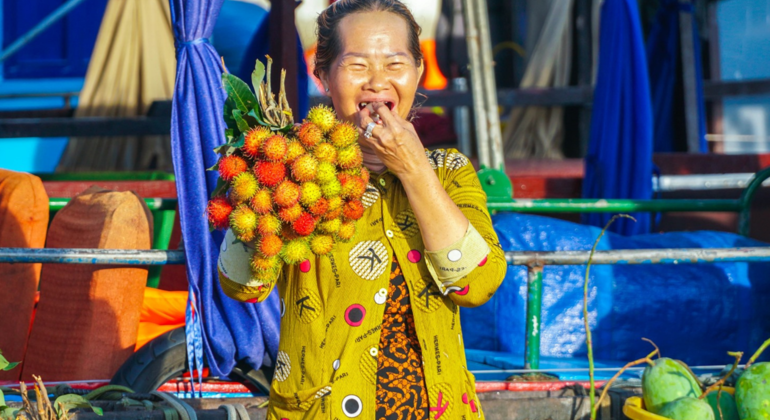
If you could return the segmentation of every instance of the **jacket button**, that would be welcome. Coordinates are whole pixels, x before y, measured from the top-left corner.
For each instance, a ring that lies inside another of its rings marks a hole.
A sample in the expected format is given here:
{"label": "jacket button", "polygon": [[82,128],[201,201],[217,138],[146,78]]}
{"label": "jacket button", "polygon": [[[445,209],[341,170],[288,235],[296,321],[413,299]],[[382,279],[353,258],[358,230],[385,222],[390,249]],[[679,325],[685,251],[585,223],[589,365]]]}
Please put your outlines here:
{"label": "jacket button", "polygon": [[369,352],[372,357],[377,357],[378,355],[378,349],[374,347],[372,347]]}
{"label": "jacket button", "polygon": [[386,230],[386,232],[385,232],[387,237],[392,238],[393,238],[394,235],[392,231],[390,230]]}
{"label": "jacket button", "polygon": [[386,182],[384,178],[380,178],[379,181],[380,185],[384,187],[386,186]]}
{"label": "jacket button", "polygon": [[387,300],[387,291],[384,287],[375,294],[374,299],[377,304],[384,304]]}

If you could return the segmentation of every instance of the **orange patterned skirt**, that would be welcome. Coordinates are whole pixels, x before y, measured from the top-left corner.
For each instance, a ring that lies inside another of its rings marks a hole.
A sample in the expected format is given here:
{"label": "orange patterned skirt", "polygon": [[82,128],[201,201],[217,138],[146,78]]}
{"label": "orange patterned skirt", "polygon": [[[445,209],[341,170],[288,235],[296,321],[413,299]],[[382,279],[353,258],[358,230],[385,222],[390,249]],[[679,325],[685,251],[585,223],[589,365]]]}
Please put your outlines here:
{"label": "orange patterned skirt", "polygon": [[383,319],[379,348],[376,396],[377,400],[376,419],[399,420],[411,419],[420,420],[429,419],[429,404],[422,365],[421,349],[417,338],[408,288],[395,255],[392,261],[388,298]]}

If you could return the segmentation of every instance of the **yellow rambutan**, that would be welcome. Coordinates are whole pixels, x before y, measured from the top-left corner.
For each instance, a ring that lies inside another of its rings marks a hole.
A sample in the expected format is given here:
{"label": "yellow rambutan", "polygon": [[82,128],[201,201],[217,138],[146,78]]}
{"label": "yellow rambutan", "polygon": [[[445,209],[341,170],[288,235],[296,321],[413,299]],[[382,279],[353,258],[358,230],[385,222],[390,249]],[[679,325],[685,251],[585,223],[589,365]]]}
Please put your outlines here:
{"label": "yellow rambutan", "polygon": [[276,235],[280,232],[282,223],[280,219],[276,216],[272,214],[265,214],[259,218],[257,225],[257,231],[260,235],[265,236],[272,235]]}
{"label": "yellow rambutan", "polygon": [[269,269],[265,270],[252,270],[252,278],[261,282],[272,284],[277,278],[276,273],[277,269]]}
{"label": "yellow rambutan", "polygon": [[334,165],[328,162],[319,162],[317,168],[316,179],[320,184],[326,183],[334,179],[337,174],[336,169]]}
{"label": "yellow rambutan", "polygon": [[242,149],[245,155],[255,160],[259,155],[260,148],[263,142],[272,135],[271,130],[263,126],[258,126],[250,130],[245,134],[244,143]]}
{"label": "yellow rambutan", "polygon": [[344,242],[348,242],[355,235],[356,229],[354,221],[346,221],[341,223],[340,227],[337,233],[337,237],[340,241]]}
{"label": "yellow rambutan", "polygon": [[262,156],[266,159],[273,162],[283,162],[286,156],[287,150],[287,143],[285,138],[279,134],[275,134],[264,141],[261,148],[262,152]]}
{"label": "yellow rambutan", "polygon": [[298,238],[290,241],[286,243],[282,251],[281,256],[286,264],[297,264],[302,262],[310,257],[311,252],[306,238]]}
{"label": "yellow rambutan", "polygon": [[235,155],[222,157],[218,162],[218,171],[221,179],[228,182],[234,179],[234,178],[248,169],[248,163],[242,157]]}
{"label": "yellow rambutan", "polygon": [[331,234],[337,233],[340,228],[342,223],[339,218],[334,218],[334,219],[322,221],[322,222],[318,224],[318,229],[323,232]]}
{"label": "yellow rambutan", "polygon": [[269,213],[272,209],[273,204],[271,194],[269,190],[265,189],[259,189],[250,200],[250,207],[258,214],[264,214]]}
{"label": "yellow rambutan", "polygon": [[210,200],[207,206],[207,211],[208,219],[212,226],[217,229],[226,229],[229,225],[229,216],[233,209],[233,208],[229,200],[226,197],[220,196]]}
{"label": "yellow rambutan", "polygon": [[290,207],[298,202],[300,194],[300,187],[291,181],[285,180],[276,187],[273,193],[273,199],[276,204],[281,207]]}
{"label": "yellow rambutan", "polygon": [[329,134],[329,140],[336,148],[344,148],[356,142],[359,136],[358,131],[355,126],[347,122],[341,122],[335,126]]}
{"label": "yellow rambutan", "polygon": [[315,147],[319,143],[323,141],[323,133],[321,129],[311,121],[305,121],[299,128],[297,134],[300,141],[306,148],[311,149]]}
{"label": "yellow rambutan", "polygon": [[252,256],[251,263],[250,262],[251,267],[254,272],[260,271],[271,270],[275,270],[279,267],[280,259],[276,256],[267,257],[256,251]]}
{"label": "yellow rambutan", "polygon": [[286,178],[286,168],[284,164],[279,162],[258,161],[254,168],[254,171],[260,183],[268,187],[274,187]]}
{"label": "yellow rambutan", "polygon": [[229,195],[232,200],[237,203],[242,203],[252,198],[258,189],[259,186],[255,176],[248,172],[243,172],[235,177],[232,181],[230,186]]}
{"label": "yellow rambutan", "polygon": [[334,197],[328,198],[329,210],[336,210],[341,208],[343,204],[343,200],[340,196],[336,196]]}
{"label": "yellow rambutan", "polygon": [[335,164],[337,160],[337,150],[332,144],[328,143],[322,143],[317,145],[315,149],[313,150],[313,154],[319,162],[326,162],[330,163]]}
{"label": "yellow rambutan", "polygon": [[317,170],[317,161],[311,154],[304,154],[295,159],[291,166],[292,170],[292,175],[295,180],[299,182],[311,181],[315,179]]}
{"label": "yellow rambutan", "polygon": [[343,173],[361,178],[366,185],[370,179],[370,174],[368,170],[364,167],[360,167],[355,167],[347,169],[342,170],[341,173]]}
{"label": "yellow rambutan", "polygon": [[334,248],[335,242],[331,235],[315,235],[310,241],[310,248],[313,253],[317,255],[324,255],[330,252]]}
{"label": "yellow rambutan", "polygon": [[284,208],[278,211],[278,215],[282,221],[290,223],[295,221],[298,217],[299,218],[303,211],[303,209],[298,203],[292,206]]}
{"label": "yellow rambutan", "polygon": [[323,196],[328,199],[339,196],[341,192],[341,185],[338,179],[335,178],[330,181],[326,183],[322,184],[321,188]]}
{"label": "yellow rambutan", "polygon": [[317,105],[309,110],[307,118],[310,121],[320,128],[323,133],[328,133],[332,129],[333,129],[337,122],[335,112],[327,106],[323,105]]}
{"label": "yellow rambutan", "polygon": [[346,169],[362,165],[363,161],[362,153],[360,147],[356,144],[343,148],[338,151],[337,163],[341,168]]}
{"label": "yellow rambutan", "polygon": [[256,237],[256,232],[255,230],[253,231],[245,232],[240,234],[236,234],[236,238],[240,241],[246,243],[253,241]]}
{"label": "yellow rambutan", "polygon": [[300,201],[304,206],[308,207],[313,205],[320,198],[322,194],[321,189],[316,183],[312,182],[306,182],[301,185]]}
{"label": "yellow rambutan", "polygon": [[257,224],[257,216],[247,205],[239,205],[231,212],[229,217],[230,225],[233,231],[239,238],[243,235],[248,236],[248,234],[253,234]]}
{"label": "yellow rambutan", "polygon": [[296,158],[306,153],[305,149],[301,143],[295,139],[293,139],[288,142],[285,162],[288,164],[292,164]]}
{"label": "yellow rambutan", "polygon": [[278,255],[284,245],[282,240],[276,235],[267,235],[260,238],[257,242],[257,249],[262,256],[268,257],[272,257]]}

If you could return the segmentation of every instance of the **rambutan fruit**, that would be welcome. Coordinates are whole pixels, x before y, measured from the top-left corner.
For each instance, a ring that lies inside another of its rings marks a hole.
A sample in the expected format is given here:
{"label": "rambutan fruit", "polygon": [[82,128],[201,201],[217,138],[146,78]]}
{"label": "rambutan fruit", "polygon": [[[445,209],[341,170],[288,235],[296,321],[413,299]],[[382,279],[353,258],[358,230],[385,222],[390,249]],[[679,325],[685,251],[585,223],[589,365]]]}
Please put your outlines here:
{"label": "rambutan fruit", "polygon": [[342,215],[342,209],[343,208],[339,207],[338,208],[329,210],[323,215],[323,219],[326,220],[330,220],[338,218]]}
{"label": "rambutan fruit", "polygon": [[342,198],[340,196],[336,196],[334,197],[328,198],[329,210],[330,211],[334,210],[341,209],[343,202]]}
{"label": "rambutan fruit", "polygon": [[259,156],[260,149],[263,142],[272,135],[271,130],[263,126],[258,126],[248,131],[245,135],[244,144],[241,148],[246,156],[255,159]]}
{"label": "rambutan fruit", "polygon": [[337,233],[337,237],[340,241],[345,242],[349,241],[354,236],[356,231],[355,222],[351,221],[347,221],[341,223],[340,227]]}
{"label": "rambutan fruit", "polygon": [[238,205],[230,214],[229,219],[231,227],[236,236],[252,234],[256,228],[257,224],[257,216],[247,205]]}
{"label": "rambutan fruit", "polygon": [[270,283],[274,282],[277,278],[276,271],[278,270],[272,269],[266,270],[256,270],[252,271],[253,280],[254,279],[264,283],[270,282]]}
{"label": "rambutan fruit", "polygon": [[218,163],[218,171],[221,179],[228,182],[234,179],[238,175],[244,172],[248,169],[248,163],[242,157],[235,155],[229,155],[231,156],[226,156],[220,159]]}
{"label": "rambutan fruit", "polygon": [[270,270],[274,270],[278,269],[280,263],[280,259],[276,256],[267,257],[259,253],[254,253],[250,263],[251,267],[254,272]]}
{"label": "rambutan fruit", "polygon": [[324,184],[321,187],[323,196],[328,199],[339,196],[341,192],[341,184],[336,178]]}
{"label": "rambutan fruit", "polygon": [[335,166],[331,163],[327,162],[319,162],[317,168],[316,179],[320,184],[326,183],[334,179],[337,175]]}
{"label": "rambutan fruit", "polygon": [[313,150],[313,154],[318,161],[331,163],[335,164],[337,160],[337,150],[332,144],[328,143],[322,143],[317,145],[315,149]]}
{"label": "rambutan fruit", "polygon": [[314,216],[318,217],[323,215],[327,212],[328,208],[328,201],[324,198],[319,198],[314,204],[308,207],[308,211]]}
{"label": "rambutan fruit", "polygon": [[352,200],[345,203],[343,207],[343,215],[347,218],[352,220],[356,220],[360,219],[363,215],[365,209],[363,205],[360,201],[356,200]]}
{"label": "rambutan fruit", "polygon": [[239,234],[236,234],[236,238],[240,241],[246,243],[253,241],[256,237],[256,231],[250,231]]}
{"label": "rambutan fruit", "polygon": [[335,242],[331,235],[315,235],[310,241],[310,248],[313,253],[317,255],[324,255],[330,252],[334,248]]}
{"label": "rambutan fruit", "polygon": [[344,174],[339,175],[345,175],[346,178],[340,179],[342,188],[341,193],[342,198],[349,199],[360,199],[363,195],[366,189],[366,185],[361,178],[350,175]]}
{"label": "rambutan fruit", "polygon": [[278,255],[284,245],[282,240],[276,235],[268,235],[260,238],[257,242],[257,248],[259,252],[262,256],[268,257],[272,257]]}
{"label": "rambutan fruit", "polygon": [[315,179],[316,175],[318,162],[311,154],[304,154],[295,159],[291,166],[292,170],[292,175],[296,181],[300,182],[311,181]]}
{"label": "rambutan fruit", "polygon": [[298,219],[303,212],[303,209],[298,203],[292,206],[284,208],[278,211],[278,215],[282,221],[289,223],[293,222]]}
{"label": "rambutan fruit", "polygon": [[308,213],[302,213],[298,219],[293,222],[292,226],[295,232],[301,236],[307,236],[311,234],[315,230],[316,224],[316,220],[313,216]]}
{"label": "rambutan fruit", "polygon": [[254,170],[258,180],[262,184],[268,187],[274,187],[286,178],[286,168],[284,164],[279,162],[274,162],[260,161],[255,165]]}
{"label": "rambutan fruit", "polygon": [[225,229],[229,227],[229,217],[233,209],[233,208],[229,200],[226,197],[220,196],[214,198],[209,201],[207,208],[208,219],[212,226],[217,229]]}
{"label": "rambutan fruit", "polygon": [[273,204],[271,194],[269,190],[265,189],[259,189],[250,200],[250,207],[258,214],[265,214],[269,213],[272,209]]}
{"label": "rambutan fruit", "polygon": [[307,259],[312,255],[308,244],[306,238],[298,238],[290,241],[286,243],[282,251],[281,255],[284,261],[288,264],[297,264]]}
{"label": "rambutan fruit", "polygon": [[285,138],[279,134],[275,134],[265,140],[261,147],[262,155],[266,159],[273,162],[283,162],[286,156],[287,150],[287,143]]}
{"label": "rambutan fruit", "polygon": [[369,183],[371,175],[368,169],[364,168],[362,168],[360,177],[363,181],[365,185]]}
{"label": "rambutan fruit", "polygon": [[316,183],[312,182],[306,182],[301,185],[300,202],[306,207],[312,206],[320,198],[322,194],[321,189]]}
{"label": "rambutan fruit", "polygon": [[341,149],[338,151],[338,155],[337,162],[341,168],[346,169],[362,165],[363,161],[362,153],[360,147],[356,144]]}
{"label": "rambutan fruit", "polygon": [[296,140],[293,140],[288,142],[285,162],[288,164],[292,164],[296,159],[298,157],[306,153],[306,150],[300,142]]}
{"label": "rambutan fruit", "polygon": [[273,193],[273,199],[276,204],[281,207],[290,207],[298,202],[300,195],[300,186],[288,180],[283,180],[275,189]]}
{"label": "rambutan fruit", "polygon": [[272,235],[276,235],[280,232],[282,223],[280,219],[276,216],[272,214],[265,214],[259,218],[257,225],[257,231],[260,235],[265,236]]}
{"label": "rambutan fruit", "polygon": [[370,173],[366,168],[362,167],[352,167],[354,168],[345,169],[340,172],[343,173],[361,178],[364,182],[364,185],[368,183],[370,179]]}
{"label": "rambutan fruit", "polygon": [[315,147],[318,144],[323,141],[323,133],[321,129],[311,121],[305,121],[300,127],[297,134],[300,141],[306,148],[311,149]]}
{"label": "rambutan fruit", "polygon": [[231,182],[229,194],[232,200],[237,203],[242,203],[252,198],[258,189],[259,186],[255,177],[250,172],[243,172],[235,177]]}
{"label": "rambutan fruit", "polygon": [[356,142],[359,136],[358,131],[353,125],[347,122],[343,122],[336,125],[329,134],[329,140],[336,148],[344,148]]}
{"label": "rambutan fruit", "polygon": [[288,243],[288,242],[296,239],[301,238],[293,229],[290,223],[284,223],[282,226],[282,230],[280,236],[282,240]]}
{"label": "rambutan fruit", "polygon": [[335,114],[333,110],[327,106],[323,105],[319,105],[310,109],[306,118],[320,128],[323,133],[327,133],[334,128],[337,123]]}
{"label": "rambutan fruit", "polygon": [[331,234],[337,233],[340,229],[342,222],[338,217],[333,219],[324,221],[318,224],[318,229],[323,232]]}

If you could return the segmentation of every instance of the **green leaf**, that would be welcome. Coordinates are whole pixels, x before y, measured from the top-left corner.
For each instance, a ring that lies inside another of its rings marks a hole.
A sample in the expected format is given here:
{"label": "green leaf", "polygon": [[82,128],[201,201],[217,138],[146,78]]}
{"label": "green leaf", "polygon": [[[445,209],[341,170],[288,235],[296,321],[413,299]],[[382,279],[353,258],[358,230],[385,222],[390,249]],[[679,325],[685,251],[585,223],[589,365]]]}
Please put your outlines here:
{"label": "green leaf", "polygon": [[231,147],[235,148],[239,148],[243,146],[245,142],[245,134],[242,133],[235,142],[229,144]]}
{"label": "green leaf", "polygon": [[290,131],[294,128],[294,124],[292,123],[289,124],[277,130],[284,134],[288,133]]}
{"label": "green leaf", "polygon": [[[217,147],[214,149],[215,153],[216,153],[222,156],[227,156],[231,153],[230,149],[233,149],[231,145],[228,143],[222,145]],[[209,170],[215,170],[213,166],[212,168],[206,169]],[[218,164],[214,166],[218,166]]]}
{"label": "green leaf", "polygon": [[260,108],[258,107],[254,109],[253,109],[247,114],[255,119],[259,125],[266,126],[270,125],[265,122]]}
{"label": "green leaf", "polygon": [[222,74],[222,77],[224,86],[229,98],[233,99],[236,108],[244,114],[248,113],[253,108],[258,105],[255,95],[249,88],[247,84],[237,77],[228,73]]}
{"label": "green leaf", "polygon": [[257,92],[265,76],[265,65],[260,61],[256,59],[255,68],[251,75],[252,83],[255,92]]}
{"label": "green leaf", "polygon": [[237,125],[232,115],[233,110],[237,108],[234,101],[232,98],[228,97],[225,102],[224,109],[224,119],[229,130],[237,130]]}
{"label": "green leaf", "polygon": [[6,371],[10,370],[14,368],[20,364],[17,362],[12,362],[14,363],[9,362],[0,352],[0,370]]}
{"label": "green leaf", "polygon": [[217,184],[214,190],[211,195],[211,198],[221,195],[226,191],[228,187],[228,183],[223,180],[220,177],[217,181]]}
{"label": "green leaf", "polygon": [[[219,163],[218,161],[214,166],[211,167],[206,169],[206,171],[218,171]],[[218,149],[214,149],[215,151]]]}
{"label": "green leaf", "polygon": [[239,131],[243,133],[244,132],[248,132],[250,128],[248,124],[243,117],[243,113],[238,109],[234,109],[232,114],[234,119],[236,122]]}
{"label": "green leaf", "polygon": [[77,408],[85,408],[93,410],[98,415],[103,415],[103,411],[101,408],[92,406],[89,401],[82,396],[74,394],[66,394],[57,398],[53,404],[57,411],[57,414],[62,417],[71,410]]}
{"label": "green leaf", "polygon": [[225,135],[228,139],[229,142],[229,138],[234,137],[234,129],[226,129],[225,131]]}
{"label": "green leaf", "polygon": [[13,420],[17,418],[17,415],[19,411],[20,410],[12,408],[4,405],[0,405],[0,419],[4,419]]}
{"label": "green leaf", "polygon": [[6,406],[6,403],[4,398],[4,394],[1,389],[0,392],[0,409],[5,406]]}

